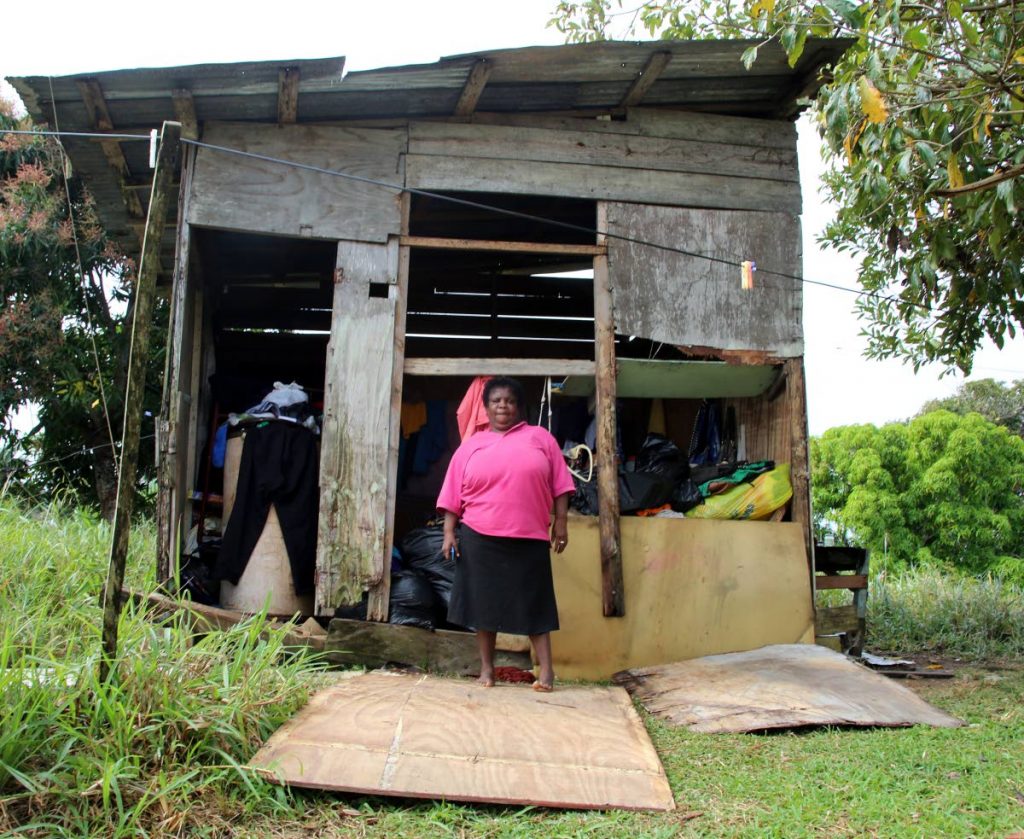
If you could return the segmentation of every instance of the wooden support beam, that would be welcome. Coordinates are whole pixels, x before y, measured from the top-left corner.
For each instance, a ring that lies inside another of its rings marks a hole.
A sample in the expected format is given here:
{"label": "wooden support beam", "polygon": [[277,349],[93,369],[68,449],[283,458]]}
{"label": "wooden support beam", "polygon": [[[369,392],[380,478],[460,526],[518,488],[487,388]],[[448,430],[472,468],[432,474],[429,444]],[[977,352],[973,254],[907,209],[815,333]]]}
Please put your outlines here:
{"label": "wooden support beam", "polygon": [[480,375],[535,376],[593,376],[595,371],[595,362],[587,359],[540,359],[518,358],[406,358],[404,364],[405,375],[432,376],[476,376]]}
{"label": "wooden support beam", "polygon": [[175,88],[171,92],[176,119],[182,124],[182,137],[186,139],[198,139],[198,123],[193,96],[190,90],[186,88]]}
{"label": "wooden support beam", "polygon": [[135,291],[129,366],[124,404],[124,417],[116,503],[108,568],[103,599],[104,607],[100,680],[105,681],[117,656],[117,634],[120,609],[120,595],[123,583],[136,481],[142,407],[150,340],[150,329],[156,292],[156,280],[160,265],[160,246],[165,219],[172,195],[171,185],[180,155],[180,123],[165,122],[162,129],[154,182]]}
{"label": "wooden support beam", "polygon": [[487,59],[479,59],[471,69],[454,110],[454,116],[461,117],[470,116],[474,112],[491,73],[492,66]]}
{"label": "wooden support beam", "polygon": [[786,380],[786,397],[788,401],[791,431],[791,479],[793,490],[791,505],[791,520],[800,523],[803,529],[809,572],[813,574],[813,540],[810,489],[810,465],[809,460],[806,391],[803,358],[799,357],[786,360],[783,368]]}
{"label": "wooden support beam", "polygon": [[278,93],[278,123],[283,124],[295,123],[297,119],[299,92],[300,70],[295,67],[280,68],[279,74]]}
{"label": "wooden support beam", "polygon": [[[595,371],[597,442],[596,452],[602,583],[602,610],[605,617],[621,617],[625,614],[619,510],[618,473],[616,442],[616,374],[615,339],[611,291],[607,255],[594,258]],[[598,230],[607,230],[606,204],[598,202]]]}
{"label": "wooden support beam", "polygon": [[[135,218],[143,218],[145,214],[138,194],[126,186],[132,176],[118,139],[100,140],[101,146],[111,166],[118,172],[122,196],[129,215]],[[91,129],[99,131],[114,131],[114,126],[100,84],[95,78],[77,79],[76,84],[86,108]]]}
{"label": "wooden support beam", "polygon": [[621,108],[633,107],[639,105],[647,93],[672,59],[672,54],[668,52],[655,52],[651,56],[642,71],[635,79],[620,103]]}
{"label": "wooden support beam", "polygon": [[401,236],[400,245],[430,249],[478,251],[496,251],[512,253],[528,253],[591,256],[607,254],[607,246],[603,244],[596,245],[548,243],[432,237],[412,236]]}
{"label": "wooden support beam", "polygon": [[[405,329],[409,282],[410,251],[408,247],[399,246],[394,318],[394,344],[391,377],[391,393],[386,484],[387,488],[385,515],[385,568],[390,567],[390,559],[394,546],[394,528],[399,478],[398,473],[402,398],[404,378],[405,344]],[[367,616],[385,622],[389,614],[390,574],[385,573],[378,584],[369,589]],[[408,231],[411,194],[403,193],[401,197],[401,232]]]}
{"label": "wooden support beam", "polygon": [[857,590],[866,588],[868,584],[867,575],[837,575],[827,576],[817,575],[814,577],[815,589],[819,591],[836,589]]}
{"label": "wooden support beam", "polygon": [[[479,673],[480,661],[475,637],[472,633],[441,630],[432,631],[418,627],[368,621],[333,619],[330,624],[325,646],[325,658],[333,663],[349,667],[355,665],[374,668],[396,663],[418,667],[428,671],[464,675],[475,675]],[[532,666],[529,653],[521,652],[495,651],[496,666],[510,666],[528,669]]]}

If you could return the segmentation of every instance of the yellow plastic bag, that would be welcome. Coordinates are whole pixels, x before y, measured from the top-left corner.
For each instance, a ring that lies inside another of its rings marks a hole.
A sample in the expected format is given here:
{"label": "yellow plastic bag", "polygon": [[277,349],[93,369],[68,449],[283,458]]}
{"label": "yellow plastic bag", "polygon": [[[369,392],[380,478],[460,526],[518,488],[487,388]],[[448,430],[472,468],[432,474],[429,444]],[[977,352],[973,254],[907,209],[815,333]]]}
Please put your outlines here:
{"label": "yellow plastic bag", "polygon": [[792,496],[792,488],[790,476],[790,464],[778,464],[774,469],[759,476],[750,483],[742,483],[722,493],[709,497],[701,504],[685,513],[686,517],[706,519],[739,519],[760,520],[767,519],[776,510],[788,502]]}

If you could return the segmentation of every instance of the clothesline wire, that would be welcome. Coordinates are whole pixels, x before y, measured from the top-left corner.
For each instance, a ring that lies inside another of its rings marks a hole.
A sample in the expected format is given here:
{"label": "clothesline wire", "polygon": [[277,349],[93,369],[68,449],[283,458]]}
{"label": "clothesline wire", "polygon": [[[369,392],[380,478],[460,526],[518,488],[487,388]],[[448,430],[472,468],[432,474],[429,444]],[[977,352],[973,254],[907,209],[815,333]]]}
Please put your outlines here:
{"label": "clothesline wire", "polygon": [[[104,443],[88,447],[83,446],[70,451],[66,454],[30,464],[31,468],[35,468],[60,462],[79,456],[87,454],[92,454],[101,449],[112,448],[112,444],[108,443]],[[156,435],[154,434],[140,436],[140,440],[154,439]],[[3,471],[10,473],[16,471],[16,468],[8,467],[4,467]]]}
{"label": "clothesline wire", "polygon": [[[103,373],[98,351],[89,298],[79,240],[74,205],[72,199],[68,174],[69,160],[63,144],[58,137],[56,144],[61,155],[61,172],[68,213],[68,219],[71,229],[78,271],[78,285],[81,292],[90,344],[95,367],[98,387],[103,416],[114,458],[114,473],[119,480],[120,470],[120,461],[114,446],[115,440],[108,403]],[[53,110],[55,128],[60,132],[56,101],[53,91],[52,77],[48,77],[49,86]]]}
{"label": "clothesline wire", "polygon": [[[380,180],[308,164],[186,138],[180,142],[198,147],[300,169],[421,196],[570,230],[608,238],[678,254],[715,263],[741,268],[744,261],[724,258],[589,227],[460,198],[428,190],[395,184]],[[811,279],[791,273],[758,267],[757,274],[773,276],[883,301],[899,303],[930,312],[932,307],[911,301],[902,301],[897,297],[863,289],[857,289],[824,281]],[[69,132],[34,130],[16,130],[0,129],[0,133],[27,134],[125,140],[150,140],[149,135],[117,134],[94,132]],[[691,280],[689,285],[699,281]]]}
{"label": "clothesline wire", "polygon": [[[326,175],[438,200],[470,208],[482,210],[560,228],[661,250],[741,269],[744,261],[715,256],[621,234],[505,208],[415,187],[404,186],[368,177],[219,145],[183,138],[182,143],[209,150],[291,167]],[[808,279],[798,275],[766,268],[756,267],[758,275],[766,274],[806,284],[810,284],[885,301],[905,304],[930,312],[931,308],[925,305],[901,300],[897,297],[866,290],[853,288],[823,281]]]}

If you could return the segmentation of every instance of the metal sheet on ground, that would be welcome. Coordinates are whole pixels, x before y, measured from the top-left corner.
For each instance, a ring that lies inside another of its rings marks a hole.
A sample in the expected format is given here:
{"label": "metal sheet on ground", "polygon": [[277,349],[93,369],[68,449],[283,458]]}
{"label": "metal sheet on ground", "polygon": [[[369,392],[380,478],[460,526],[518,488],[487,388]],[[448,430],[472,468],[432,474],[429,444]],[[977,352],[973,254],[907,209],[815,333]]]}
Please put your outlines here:
{"label": "metal sheet on ground", "polygon": [[483,688],[470,681],[371,672],[330,687],[316,694],[306,707],[279,729],[249,763],[251,767],[268,770],[271,778],[288,785],[367,794],[586,809],[674,809],[674,801],[662,765],[626,692],[619,687],[564,687],[544,695],[521,685]]}
{"label": "metal sheet on ground", "polygon": [[933,707],[911,691],[851,661],[844,656],[818,645],[771,645],[748,652],[709,656],[688,661],[624,671],[614,677],[652,714],[669,723],[705,733],[731,733],[815,725],[872,726],[898,727],[924,724],[939,727],[958,727],[963,722]]}

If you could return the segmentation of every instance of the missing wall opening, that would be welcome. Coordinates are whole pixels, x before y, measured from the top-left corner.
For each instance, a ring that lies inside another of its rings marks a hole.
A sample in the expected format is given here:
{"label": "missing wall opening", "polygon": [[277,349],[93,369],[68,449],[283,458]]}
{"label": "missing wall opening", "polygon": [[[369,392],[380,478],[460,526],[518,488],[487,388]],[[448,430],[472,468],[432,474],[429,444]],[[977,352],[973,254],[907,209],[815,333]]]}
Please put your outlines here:
{"label": "missing wall opening", "polygon": [[371,282],[369,284],[368,298],[379,298],[388,299],[390,292],[391,284],[387,283]]}

